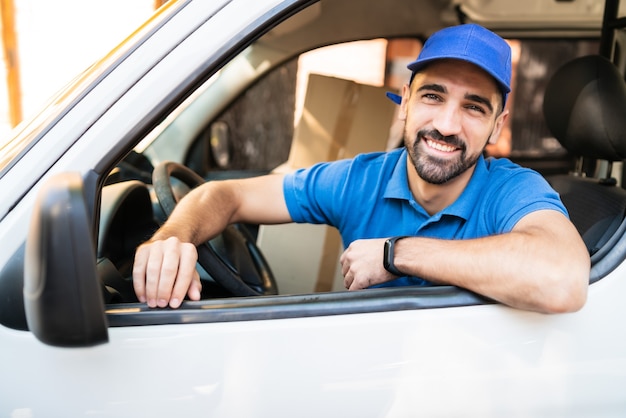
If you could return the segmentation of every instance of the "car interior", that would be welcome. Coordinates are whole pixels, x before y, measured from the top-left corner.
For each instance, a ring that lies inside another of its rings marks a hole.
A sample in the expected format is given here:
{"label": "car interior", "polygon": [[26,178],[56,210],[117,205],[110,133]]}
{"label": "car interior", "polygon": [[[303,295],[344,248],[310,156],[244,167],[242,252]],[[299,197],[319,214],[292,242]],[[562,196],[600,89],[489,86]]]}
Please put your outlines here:
{"label": "car interior", "polygon": [[[203,182],[294,169],[319,161],[340,158],[372,150],[386,150],[392,142],[393,105],[383,103],[384,91],[400,87],[387,84],[373,87],[330,76],[311,74],[305,101],[305,117],[293,125],[294,83],[298,55],[318,47],[355,40],[384,38],[390,43],[399,38],[420,43],[441,23],[440,1],[418,11],[408,4],[397,5],[407,10],[403,18],[375,19],[376,13],[389,13],[393,7],[361,13],[340,35],[324,28],[335,27],[338,14],[332,9],[344,3],[321,1],[292,16],[253,42],[176,111],[176,117],[163,123],[149,135],[145,148],[137,148],[115,167],[103,188],[98,247],[99,270],[106,289],[106,303],[136,302],[129,280],[135,248],[159,226],[185,192]],[[598,53],[604,39],[582,30],[573,35],[564,22],[555,21],[551,36],[525,34],[513,24],[485,14],[490,21],[482,22],[475,14],[482,2],[466,2],[447,25],[474,20],[490,26],[532,51],[541,51],[534,59],[569,48],[538,84],[533,85],[520,74],[528,70],[526,60],[518,65],[518,99],[511,113],[540,126],[530,134],[540,137],[543,128],[553,140],[524,147],[515,141],[523,132],[514,116],[511,132],[512,151],[507,157],[542,173],[562,197],[595,262],[602,260],[613,246],[606,242],[618,240],[626,207],[626,197],[620,172],[626,144],[622,130],[626,107],[623,69]],[[342,247],[338,235],[327,227],[308,225],[234,225],[217,238],[199,248],[199,268],[203,280],[205,300],[228,297],[308,294],[342,290],[338,259]],[[352,102],[364,118],[384,114],[370,123],[347,121],[340,115],[330,122],[324,121],[329,102],[344,105]],[[375,144],[347,144],[351,126],[362,126],[378,134]],[[241,66],[261,61],[275,63],[276,69],[256,66],[257,72],[240,78],[235,86],[231,73],[241,75]],[[527,88],[540,98],[538,115],[522,111],[524,99],[529,101]],[[215,106],[216,91],[233,98],[227,108]],[[619,51],[624,32],[618,30],[610,43]],[[180,151],[180,131],[187,132],[186,151]],[[363,93],[354,97],[354,90],[371,88],[376,100]],[[601,277],[608,270],[596,269],[592,281]],[[257,106],[260,96],[271,110]],[[311,129],[311,120],[325,129]],[[252,155],[244,155],[245,149],[254,148]],[[253,127],[241,126],[252,120]],[[268,121],[268,113],[276,116]]]}
{"label": "car interior", "polygon": [[603,253],[598,253],[613,236],[623,220],[626,206],[626,192],[612,175],[612,163],[622,161],[625,154],[626,138],[621,127],[625,119],[626,91],[623,77],[615,66],[607,59],[598,55],[591,55],[572,60],[561,67],[551,80],[545,93],[544,108],[546,122],[559,141],[567,151],[583,160],[602,160],[606,162],[600,169],[597,177],[586,176],[580,164],[578,170],[568,174],[549,176],[548,180],[559,193],[568,210],[572,221],[585,241],[592,258],[600,258]]}
{"label": "car interior", "polygon": [[[203,283],[202,301],[185,303],[179,310],[149,309],[136,301],[131,276],[135,249],[162,224],[185,193],[206,181],[246,177],[299,168],[316,162],[350,157],[360,152],[383,151],[399,145],[394,106],[384,93],[398,90],[409,76],[406,65],[430,34],[445,26],[475,21],[497,32],[520,50],[510,105],[511,116],[505,150],[486,150],[487,155],[503,156],[541,173],[561,195],[573,221],[588,246],[592,259],[591,284],[616,269],[626,253],[624,238],[626,202],[622,162],[626,154],[626,138],[622,128],[626,119],[626,88],[624,84],[626,32],[626,6],[615,0],[607,0],[607,6],[555,1],[548,7],[540,0],[528,4],[514,0],[419,1],[397,0],[374,2],[363,8],[356,0],[320,0],[278,15],[274,27],[260,27],[253,40],[243,40],[223,68],[207,70],[153,130],[139,137],[112,161],[97,204],[97,273],[109,326],[230,321],[491,304],[492,300],[452,286],[374,289],[363,292],[344,291],[338,259],[343,247],[337,230],[321,225],[232,225],[216,238],[198,247],[198,270]],[[297,94],[299,71],[304,55],[338,44],[349,47],[356,42],[384,42],[384,78],[376,85],[323,72],[306,74],[304,92]],[[24,318],[1,320],[23,329]],[[297,116],[297,97],[302,103],[301,115]]]}

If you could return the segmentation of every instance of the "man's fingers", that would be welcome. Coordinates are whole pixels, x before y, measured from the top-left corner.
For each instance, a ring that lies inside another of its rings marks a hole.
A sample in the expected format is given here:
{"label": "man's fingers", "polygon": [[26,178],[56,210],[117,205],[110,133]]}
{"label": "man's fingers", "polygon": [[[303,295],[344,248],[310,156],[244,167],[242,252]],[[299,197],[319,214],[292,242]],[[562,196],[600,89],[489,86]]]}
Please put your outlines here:
{"label": "man's fingers", "polygon": [[[194,300],[195,301],[200,300],[201,296],[202,285],[201,284],[198,272],[194,269],[194,275],[192,279],[192,281],[187,292],[187,296],[188,295],[190,300]],[[172,307],[177,307],[175,306],[169,305]]]}
{"label": "man's fingers", "polygon": [[156,307],[157,288],[161,269],[162,257],[161,242],[154,242],[140,246],[136,253],[133,269],[133,284],[137,297],[140,302],[145,302],[151,307]]}
{"label": "man's fingers", "polygon": [[170,238],[164,242],[163,252],[157,287],[156,301],[156,305],[162,308],[168,306],[169,303],[172,296],[172,291],[176,282],[180,280],[179,275],[179,266],[181,262],[181,252],[180,245],[185,245],[180,243],[177,239]]}
{"label": "man's fingers", "polygon": [[163,251],[161,242],[156,242],[151,244],[148,250],[150,251],[148,257],[145,272],[145,285],[146,301],[149,307],[157,307],[157,302],[158,288],[160,279],[162,262],[163,260]]}
{"label": "man's fingers", "polygon": [[354,278],[352,275],[347,275],[345,276],[344,277],[344,287],[349,290],[350,290],[351,285],[353,284]]}
{"label": "man's fingers", "polygon": [[147,303],[149,307],[179,307],[187,292],[194,301],[200,299],[201,284],[196,270],[197,252],[193,244],[180,242],[177,238],[171,237],[164,241],[156,241],[140,246],[136,252],[133,270],[133,284],[138,300]]}
{"label": "man's fingers", "polygon": [[149,252],[147,248],[143,247],[139,247],[136,252],[134,261],[132,274],[134,291],[137,297],[140,302],[145,303],[147,299],[146,298],[146,268]]}
{"label": "man's fingers", "polygon": [[197,251],[194,245],[187,243],[182,243],[179,248],[180,251],[177,268],[178,268],[169,303],[170,307],[175,308],[179,307],[187,293],[192,300],[199,300],[201,287],[199,276],[196,270],[197,255]]}

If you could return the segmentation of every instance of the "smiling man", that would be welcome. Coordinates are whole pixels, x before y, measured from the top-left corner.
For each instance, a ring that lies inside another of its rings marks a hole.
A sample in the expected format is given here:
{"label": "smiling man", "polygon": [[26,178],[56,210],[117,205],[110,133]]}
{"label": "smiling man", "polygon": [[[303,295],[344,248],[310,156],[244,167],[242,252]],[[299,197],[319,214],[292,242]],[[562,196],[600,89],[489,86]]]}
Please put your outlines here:
{"label": "smiling man", "polygon": [[412,72],[410,82],[403,87],[402,96],[391,96],[400,106],[400,118],[404,123],[404,148],[389,152],[364,154],[353,159],[321,164],[289,174],[207,183],[188,194],[179,204],[166,224],[146,243],[137,250],[133,275],[137,297],[152,307],[179,306],[186,293],[192,300],[200,298],[200,282],[195,267],[197,256],[195,246],[220,233],[229,223],[244,222],[273,224],[291,222],[322,223],[338,227],[346,248],[340,260],[347,290],[386,286],[446,284],[463,287],[514,307],[548,313],[576,311],[582,307],[586,299],[590,263],[587,250],[557,194],[538,173],[503,159],[484,159],[484,146],[497,140],[509,113],[503,109],[510,89],[511,51],[504,39],[476,24],[449,27],[430,36],[417,60],[407,66]]}

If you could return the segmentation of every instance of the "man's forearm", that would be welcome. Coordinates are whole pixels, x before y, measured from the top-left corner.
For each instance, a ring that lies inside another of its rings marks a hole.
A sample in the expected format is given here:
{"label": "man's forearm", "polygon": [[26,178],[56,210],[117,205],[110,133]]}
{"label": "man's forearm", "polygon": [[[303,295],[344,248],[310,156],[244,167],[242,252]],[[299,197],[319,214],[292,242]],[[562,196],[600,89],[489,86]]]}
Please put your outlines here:
{"label": "man's forearm", "polygon": [[589,257],[579,237],[573,236],[571,231],[559,232],[553,236],[551,230],[538,229],[534,233],[531,228],[527,231],[516,231],[506,234],[470,240],[443,240],[423,238],[409,238],[397,242],[395,264],[401,271],[436,283],[456,285],[517,308],[546,312],[562,312],[578,310],[584,304],[589,273]]}
{"label": "man's forearm", "polygon": [[155,235],[152,240],[164,239],[175,236],[184,242],[190,242],[198,245],[218,235],[231,223],[242,222],[261,224],[287,223],[291,221],[283,195],[283,175],[266,175],[251,178],[208,182],[191,191],[178,203],[169,219]]}
{"label": "man's forearm", "polygon": [[236,201],[230,195],[229,188],[218,182],[204,184],[188,193],[177,205],[165,224],[152,236],[151,241],[162,240],[174,236],[184,242],[188,242],[198,245],[209,240],[221,232],[229,223],[236,206]]}

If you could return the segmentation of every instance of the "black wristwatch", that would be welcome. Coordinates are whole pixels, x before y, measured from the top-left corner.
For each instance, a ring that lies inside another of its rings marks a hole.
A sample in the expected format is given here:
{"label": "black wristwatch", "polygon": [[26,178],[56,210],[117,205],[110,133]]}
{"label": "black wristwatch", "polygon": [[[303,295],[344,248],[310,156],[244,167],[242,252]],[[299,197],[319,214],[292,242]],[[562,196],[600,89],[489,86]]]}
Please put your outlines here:
{"label": "black wristwatch", "polygon": [[398,240],[409,237],[407,236],[397,236],[388,239],[385,241],[384,246],[383,265],[386,270],[391,273],[397,276],[404,276],[407,275],[403,273],[396,268],[394,262],[394,252],[395,244]]}

